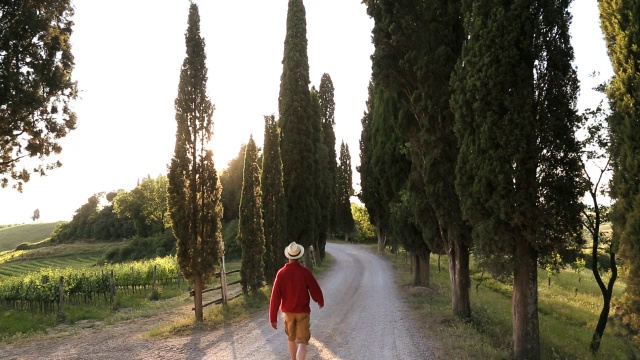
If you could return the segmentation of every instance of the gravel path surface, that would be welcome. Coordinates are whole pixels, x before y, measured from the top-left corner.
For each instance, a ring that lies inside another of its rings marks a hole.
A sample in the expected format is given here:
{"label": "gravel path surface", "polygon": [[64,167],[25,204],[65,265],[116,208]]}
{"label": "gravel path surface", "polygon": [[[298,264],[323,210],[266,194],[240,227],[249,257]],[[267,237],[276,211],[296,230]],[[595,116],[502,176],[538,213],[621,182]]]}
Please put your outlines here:
{"label": "gravel path surface", "polygon": [[[319,280],[325,299],[325,307],[321,310],[313,302],[311,317],[311,339],[307,359],[401,359],[405,360],[434,359],[428,337],[414,322],[407,307],[402,301],[396,289],[393,272],[388,262],[379,255],[365,247],[355,245],[328,243],[326,250],[334,257],[334,264]],[[7,359],[170,359],[288,359],[287,343],[281,318],[277,330],[271,329],[266,310],[264,314],[259,314],[252,319],[234,324],[229,324],[213,331],[200,331],[188,336],[181,336],[158,340],[149,339],[144,336],[146,331],[161,324],[161,317],[134,320],[86,329],[78,329],[61,335],[47,336],[21,345],[0,345],[0,359]]]}

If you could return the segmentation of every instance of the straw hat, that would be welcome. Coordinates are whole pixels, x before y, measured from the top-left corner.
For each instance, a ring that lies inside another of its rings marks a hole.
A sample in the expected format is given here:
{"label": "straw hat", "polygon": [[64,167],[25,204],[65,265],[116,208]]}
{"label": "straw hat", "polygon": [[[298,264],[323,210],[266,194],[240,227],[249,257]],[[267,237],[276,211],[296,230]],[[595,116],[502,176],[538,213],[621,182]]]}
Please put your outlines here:
{"label": "straw hat", "polygon": [[289,259],[297,259],[301,258],[304,254],[304,247],[300,245],[295,242],[293,242],[287,246],[284,251],[285,256]]}

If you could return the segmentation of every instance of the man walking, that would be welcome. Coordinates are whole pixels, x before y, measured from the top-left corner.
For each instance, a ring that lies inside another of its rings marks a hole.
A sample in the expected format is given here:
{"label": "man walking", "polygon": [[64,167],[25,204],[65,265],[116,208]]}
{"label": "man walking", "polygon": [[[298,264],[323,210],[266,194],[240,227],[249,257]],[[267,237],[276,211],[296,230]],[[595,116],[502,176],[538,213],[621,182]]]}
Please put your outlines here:
{"label": "man walking", "polygon": [[279,308],[283,312],[285,332],[288,336],[288,347],[292,360],[304,360],[306,356],[308,343],[310,339],[310,297],[322,308],[324,304],[323,292],[310,270],[300,264],[299,259],[304,255],[304,248],[293,241],[284,251],[285,255],[289,260],[278,272],[275,278],[270,299],[269,320],[273,328],[277,330],[277,313]]}

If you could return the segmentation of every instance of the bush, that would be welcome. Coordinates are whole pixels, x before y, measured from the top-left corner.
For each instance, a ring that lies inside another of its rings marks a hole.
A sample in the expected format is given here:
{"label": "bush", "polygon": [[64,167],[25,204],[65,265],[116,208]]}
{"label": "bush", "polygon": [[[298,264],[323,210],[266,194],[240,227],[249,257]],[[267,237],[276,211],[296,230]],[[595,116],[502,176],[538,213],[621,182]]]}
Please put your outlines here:
{"label": "bush", "polygon": [[171,232],[166,232],[155,237],[143,238],[134,238],[126,242],[121,247],[109,249],[103,256],[104,261],[108,263],[117,263],[155,258],[158,256],[163,257],[169,254],[174,254],[176,249],[176,240]]}
{"label": "bush", "polygon": [[21,250],[28,250],[32,248],[32,244],[28,243],[22,243],[18,245],[17,245],[15,249],[16,251]]}

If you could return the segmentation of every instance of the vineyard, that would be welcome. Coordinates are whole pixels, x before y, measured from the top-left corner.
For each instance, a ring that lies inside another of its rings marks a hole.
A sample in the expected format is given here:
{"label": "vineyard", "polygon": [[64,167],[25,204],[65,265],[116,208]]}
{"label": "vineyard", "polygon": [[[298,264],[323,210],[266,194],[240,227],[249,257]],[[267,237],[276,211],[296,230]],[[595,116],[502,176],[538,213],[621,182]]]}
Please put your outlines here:
{"label": "vineyard", "polygon": [[167,257],[146,261],[105,266],[93,271],[74,269],[45,268],[21,277],[16,276],[0,279],[0,304],[15,309],[51,313],[61,308],[65,304],[103,304],[112,303],[116,292],[134,293],[143,291],[156,286],[165,286],[169,284],[179,284],[185,281],[179,275],[179,268],[175,257]]}

